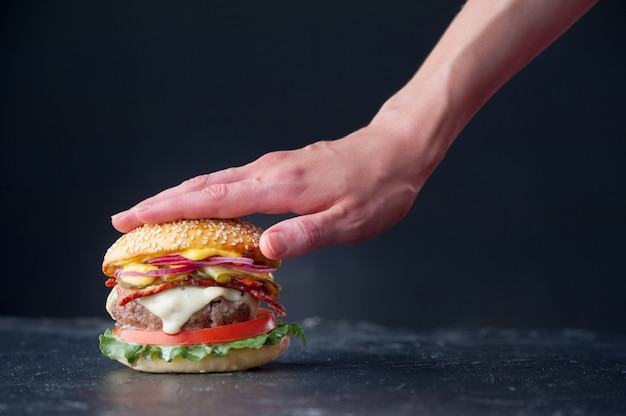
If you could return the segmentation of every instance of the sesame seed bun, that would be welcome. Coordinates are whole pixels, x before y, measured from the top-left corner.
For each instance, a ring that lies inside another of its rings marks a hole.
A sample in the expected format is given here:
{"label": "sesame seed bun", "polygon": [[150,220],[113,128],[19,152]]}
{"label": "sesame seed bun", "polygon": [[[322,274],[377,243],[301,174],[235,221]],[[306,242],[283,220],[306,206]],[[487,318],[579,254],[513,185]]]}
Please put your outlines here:
{"label": "sesame seed bun", "polygon": [[280,261],[266,258],[261,252],[259,246],[259,240],[263,230],[250,223],[237,219],[202,219],[200,220],[180,220],[168,223],[156,224],[146,224],[121,236],[107,251],[104,257],[102,268],[105,275],[113,276],[117,266],[144,258],[173,254],[190,249],[204,249],[211,248],[234,256],[253,258],[257,263],[272,267],[280,266]]}
{"label": "sesame seed bun", "polygon": [[138,371],[154,373],[206,373],[229,372],[245,370],[261,366],[274,360],[287,349],[290,343],[289,335],[280,339],[279,343],[271,346],[264,346],[258,349],[245,348],[239,349],[231,349],[227,355],[218,357],[212,356],[208,356],[198,361],[193,361],[179,357],[175,358],[170,362],[154,357],[150,361],[141,356],[135,363],[131,364],[124,358],[119,359],[118,361],[131,368]]}

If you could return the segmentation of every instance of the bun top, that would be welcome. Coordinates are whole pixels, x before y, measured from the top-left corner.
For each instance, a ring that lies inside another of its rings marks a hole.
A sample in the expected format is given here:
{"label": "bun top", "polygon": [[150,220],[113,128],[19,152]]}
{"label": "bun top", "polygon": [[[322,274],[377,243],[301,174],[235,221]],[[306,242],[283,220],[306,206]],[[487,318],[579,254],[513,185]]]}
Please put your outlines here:
{"label": "bun top", "polygon": [[215,253],[224,256],[253,258],[257,263],[272,267],[280,267],[280,260],[272,260],[265,257],[261,252],[259,246],[259,240],[262,233],[262,229],[250,223],[237,219],[202,219],[200,220],[180,220],[172,222],[159,224],[145,224],[121,236],[107,251],[104,257],[102,268],[105,275],[114,276],[115,269],[119,266],[146,258],[174,254],[193,249],[214,249]]}

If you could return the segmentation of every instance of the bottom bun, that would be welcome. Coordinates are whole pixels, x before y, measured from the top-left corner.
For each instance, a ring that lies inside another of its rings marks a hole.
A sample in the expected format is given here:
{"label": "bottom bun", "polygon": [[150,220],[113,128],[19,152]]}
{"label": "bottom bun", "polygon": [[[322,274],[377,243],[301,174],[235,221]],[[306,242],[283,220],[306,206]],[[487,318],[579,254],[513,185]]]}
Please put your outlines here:
{"label": "bottom bun", "polygon": [[138,371],[154,373],[205,373],[228,372],[244,370],[260,366],[276,359],[290,344],[290,340],[289,336],[285,336],[280,339],[279,343],[271,346],[264,346],[258,349],[247,348],[237,349],[231,349],[227,355],[218,357],[212,356],[208,356],[199,361],[193,361],[179,357],[176,357],[170,362],[154,357],[151,361],[140,356],[136,362],[132,364],[128,362],[125,358],[120,358],[118,361],[131,368]]}

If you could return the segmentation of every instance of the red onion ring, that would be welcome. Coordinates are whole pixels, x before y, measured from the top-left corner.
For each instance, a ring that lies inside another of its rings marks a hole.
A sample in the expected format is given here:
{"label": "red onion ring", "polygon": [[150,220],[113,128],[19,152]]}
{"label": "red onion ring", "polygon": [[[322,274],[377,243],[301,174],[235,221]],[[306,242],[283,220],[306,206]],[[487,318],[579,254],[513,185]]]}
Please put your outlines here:
{"label": "red onion ring", "polygon": [[180,267],[166,268],[160,268],[143,273],[134,271],[124,271],[122,267],[116,269],[115,277],[134,276],[148,276],[152,277],[170,275],[190,273],[195,271],[204,267],[221,266],[228,267],[237,270],[253,273],[274,273],[278,268],[272,268],[262,265],[255,265],[253,259],[247,258],[213,256],[206,259],[197,261],[188,259],[179,255],[168,255],[154,258],[145,263],[155,266],[170,266],[174,265]]}

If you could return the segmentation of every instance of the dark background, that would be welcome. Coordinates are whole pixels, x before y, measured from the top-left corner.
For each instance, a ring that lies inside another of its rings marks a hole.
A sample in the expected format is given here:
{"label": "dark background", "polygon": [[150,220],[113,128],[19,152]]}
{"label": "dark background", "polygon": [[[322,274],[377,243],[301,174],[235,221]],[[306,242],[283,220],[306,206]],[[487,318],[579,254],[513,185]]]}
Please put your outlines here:
{"label": "dark background", "polygon": [[[267,151],[300,147],[317,140],[338,138],[366,124],[382,103],[410,78],[461,5],[461,1],[413,2],[260,2],[252,1],[174,2],[92,1],[44,2],[1,1],[0,6],[0,103],[2,288],[0,315],[106,316],[104,277],[99,270],[103,254],[119,235],[110,225],[110,216],[159,191],[195,175],[249,162]],[[389,232],[361,245],[332,247],[286,262],[276,277],[284,288],[281,298],[292,320],[313,316],[359,320],[421,328],[441,326],[574,327],[626,332],[625,200],[626,75],[623,1],[603,1],[499,92],[466,128],[423,190],[408,217]],[[248,218],[265,227],[279,219],[273,215]]]}

